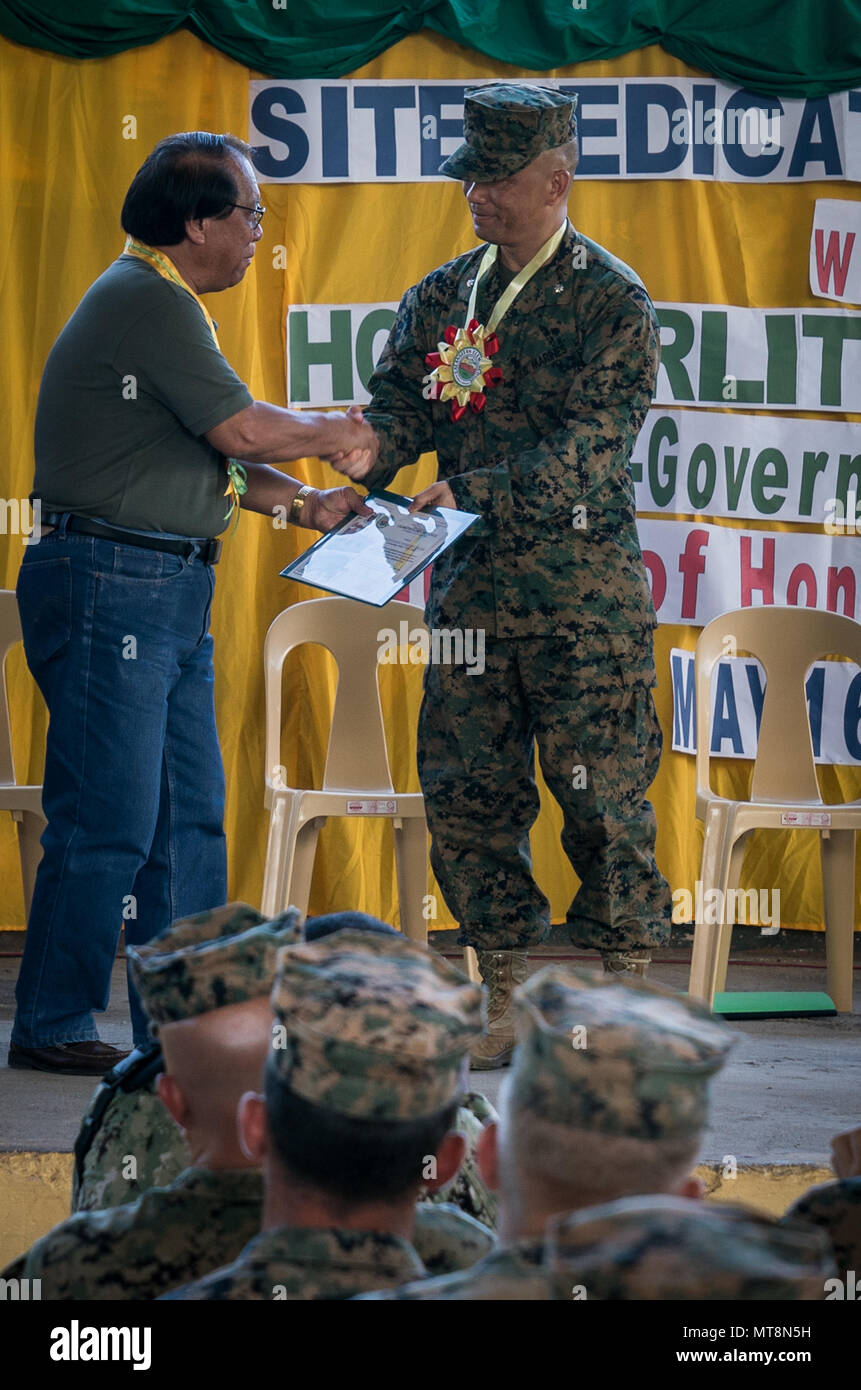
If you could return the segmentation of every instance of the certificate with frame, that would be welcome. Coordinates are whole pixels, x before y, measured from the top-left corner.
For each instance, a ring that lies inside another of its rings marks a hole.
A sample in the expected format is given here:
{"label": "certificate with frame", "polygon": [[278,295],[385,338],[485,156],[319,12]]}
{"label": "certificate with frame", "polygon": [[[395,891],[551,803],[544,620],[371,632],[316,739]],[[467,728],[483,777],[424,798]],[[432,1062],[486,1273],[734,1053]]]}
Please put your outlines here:
{"label": "certificate with frame", "polygon": [[351,514],[281,571],[281,576],[333,593],[379,607],[383,606],[423,571],[479,518],[477,514],[437,506],[410,515],[411,498],[381,490],[371,492],[365,500],[375,515],[368,517]]}

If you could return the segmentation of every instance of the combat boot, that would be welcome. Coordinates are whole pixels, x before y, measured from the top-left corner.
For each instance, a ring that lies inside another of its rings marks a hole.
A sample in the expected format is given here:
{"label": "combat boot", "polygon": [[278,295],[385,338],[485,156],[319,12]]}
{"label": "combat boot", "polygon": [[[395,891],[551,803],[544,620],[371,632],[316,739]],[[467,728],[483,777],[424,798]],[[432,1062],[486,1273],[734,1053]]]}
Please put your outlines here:
{"label": "combat boot", "polygon": [[648,954],[619,950],[619,951],[602,951],[602,961],[604,973],[625,977],[635,976],[642,978],[646,976],[651,959]]}
{"label": "combat boot", "polygon": [[474,1069],[485,1070],[501,1068],[510,1063],[515,1043],[514,1013],[512,1006],[512,993],[515,987],[525,983],[527,974],[527,950],[509,949],[505,950],[476,950],[480,976],[489,990],[488,1011],[488,1031],[470,1052],[471,1065]]}

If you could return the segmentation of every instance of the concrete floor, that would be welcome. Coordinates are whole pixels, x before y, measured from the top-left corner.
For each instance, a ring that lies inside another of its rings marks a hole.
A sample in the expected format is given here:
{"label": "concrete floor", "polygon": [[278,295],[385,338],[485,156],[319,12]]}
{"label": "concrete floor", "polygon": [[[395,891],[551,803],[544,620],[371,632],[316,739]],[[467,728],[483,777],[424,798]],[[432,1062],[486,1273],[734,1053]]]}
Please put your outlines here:
{"label": "concrete floor", "polygon": [[[831,1018],[735,1022],[738,1041],[722,1074],[712,1084],[711,1121],[701,1156],[704,1162],[719,1162],[727,1155],[734,1155],[740,1166],[748,1163],[827,1165],[831,1136],[861,1122],[861,937],[856,945],[854,1013]],[[5,1061],[14,1007],[14,987],[22,936],[0,932],[0,1151],[68,1152],[72,1148],[81,1115],[96,1083],[89,1079],[7,1069]],[[737,929],[734,938],[728,985],[729,989],[812,990],[825,989],[824,937],[808,933],[786,932],[779,938],[760,939],[753,929]],[[102,1039],[118,1046],[128,1046],[130,1036],[123,964],[114,967],[111,1005],[99,1023]],[[657,955],[650,974],[657,981],[683,991],[687,986],[690,939],[683,934],[671,947]],[[472,1073],[473,1086],[495,1100],[504,1072]],[[534,953],[534,969],[552,959],[572,958],[574,952],[559,941]],[[433,944],[457,960],[453,933],[436,933]],[[582,965],[597,965],[597,957],[577,956]]]}

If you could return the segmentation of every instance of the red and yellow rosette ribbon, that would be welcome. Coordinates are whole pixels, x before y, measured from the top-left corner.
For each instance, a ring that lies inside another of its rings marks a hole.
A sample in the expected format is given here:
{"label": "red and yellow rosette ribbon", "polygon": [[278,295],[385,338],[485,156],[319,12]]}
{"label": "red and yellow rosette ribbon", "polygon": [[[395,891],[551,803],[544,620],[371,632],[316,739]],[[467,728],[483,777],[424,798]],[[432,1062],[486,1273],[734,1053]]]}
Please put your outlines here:
{"label": "red and yellow rosette ribbon", "polygon": [[483,410],[486,402],[486,392],[502,380],[502,369],[492,363],[491,358],[499,349],[498,337],[473,318],[465,328],[450,325],[446,328],[443,342],[438,343],[437,351],[426,355],[425,364],[432,369],[424,379],[424,396],[429,400],[451,401],[451,414],[454,421],[461,420],[468,407],[477,413]]}

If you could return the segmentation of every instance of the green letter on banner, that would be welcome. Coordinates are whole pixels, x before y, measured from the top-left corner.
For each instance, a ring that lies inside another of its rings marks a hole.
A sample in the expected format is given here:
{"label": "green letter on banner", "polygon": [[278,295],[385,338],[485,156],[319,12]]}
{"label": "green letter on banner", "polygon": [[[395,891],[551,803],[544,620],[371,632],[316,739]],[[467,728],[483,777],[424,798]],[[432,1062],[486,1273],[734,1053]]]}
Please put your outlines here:
{"label": "green letter on banner", "polygon": [[318,364],[331,366],[331,396],[334,401],[351,401],[354,395],[352,358],[351,311],[345,308],[329,310],[331,338],[327,341],[308,342],[308,310],[292,310],[288,316],[289,338],[288,342],[289,382],[288,400],[297,404],[324,404],[310,401],[309,366]]}
{"label": "green letter on banner", "polygon": [[694,401],[695,397],[688,373],[681,360],[687,356],[693,346],[694,336],[694,325],[690,316],[683,310],[660,307],[656,311],[661,328],[671,328],[675,336],[670,343],[662,342],[661,349],[661,363],[667,372],[674,399],[681,401]]}
{"label": "green letter on banner", "polygon": [[768,350],[767,373],[767,400],[769,404],[796,405],[797,346],[795,314],[768,315],[764,318]]}
{"label": "green letter on banner", "polygon": [[368,313],[361,322],[356,337],[355,353],[357,370],[363,386],[367,389],[376,363],[373,351],[373,345],[377,334],[382,331],[389,333],[397,315],[393,310],[385,308],[377,308]]}
{"label": "green letter on banner", "polygon": [[[725,401],[724,387],[727,376],[727,324],[728,316],[726,310],[707,310],[703,309],[701,321],[700,367],[699,396],[700,401]],[[762,402],[764,391],[762,381],[738,379],[737,392],[730,398],[742,402],[753,403]]]}

